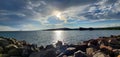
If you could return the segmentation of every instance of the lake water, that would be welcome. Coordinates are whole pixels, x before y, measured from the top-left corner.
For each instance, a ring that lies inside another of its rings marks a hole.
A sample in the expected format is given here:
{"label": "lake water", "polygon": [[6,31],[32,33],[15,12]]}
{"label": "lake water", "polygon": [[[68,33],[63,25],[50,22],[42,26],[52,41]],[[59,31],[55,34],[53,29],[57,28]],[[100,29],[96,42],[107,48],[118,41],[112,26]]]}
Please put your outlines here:
{"label": "lake water", "polygon": [[38,44],[40,47],[40,45],[44,45],[53,44],[59,40],[65,42],[65,43],[69,43],[70,44],[71,43],[76,44],[82,41],[89,40],[90,39],[97,38],[103,36],[118,35],[120,35],[120,30],[97,30],[89,31],[85,30],[87,31],[26,31],[28,32],[24,31],[26,32],[22,31],[16,32],[15,31],[11,32],[0,32],[0,36],[2,36],[12,38],[16,38],[18,40],[25,40],[30,43]]}

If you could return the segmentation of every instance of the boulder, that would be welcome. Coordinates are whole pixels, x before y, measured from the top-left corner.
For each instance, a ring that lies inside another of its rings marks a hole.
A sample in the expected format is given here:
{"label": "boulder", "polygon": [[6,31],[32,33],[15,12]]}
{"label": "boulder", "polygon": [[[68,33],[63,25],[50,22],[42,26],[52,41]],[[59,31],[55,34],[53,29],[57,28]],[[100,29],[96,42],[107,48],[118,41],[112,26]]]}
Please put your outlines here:
{"label": "boulder", "polygon": [[22,49],[18,48],[14,48],[16,49],[10,49],[8,52],[9,55],[12,56],[21,56],[22,54]]}
{"label": "boulder", "polygon": [[18,48],[16,45],[12,44],[8,45],[7,44],[6,48],[14,48],[12,49],[17,48]]}
{"label": "boulder", "polygon": [[39,51],[41,52],[36,52],[32,53],[29,57],[44,57],[45,55],[45,51]]}
{"label": "boulder", "polygon": [[76,50],[74,47],[70,47],[65,50],[65,51],[58,55],[58,57],[63,57],[65,55],[69,56],[73,55]]}
{"label": "boulder", "polygon": [[10,44],[8,40],[6,39],[0,38],[0,46],[6,46]]}
{"label": "boulder", "polygon": [[43,57],[56,57],[57,56],[55,50],[53,49],[48,49],[46,52],[45,56]]}
{"label": "boulder", "polygon": [[83,52],[79,50],[78,51],[74,53],[74,57],[87,57],[84,52]]}
{"label": "boulder", "polygon": [[92,57],[92,56],[95,51],[95,49],[93,48],[87,48],[86,51],[87,56]]}
{"label": "boulder", "polygon": [[4,54],[0,54],[0,57],[4,57],[2,55]]}
{"label": "boulder", "polygon": [[49,50],[39,51],[41,52],[36,52],[32,53],[29,57],[56,57],[57,56],[54,50],[52,49],[47,49]]}
{"label": "boulder", "polygon": [[95,57],[111,57],[101,52],[97,52],[92,56]]}
{"label": "boulder", "polygon": [[0,54],[4,52],[2,51],[4,51],[2,47],[0,47]]}
{"label": "boulder", "polygon": [[9,57],[9,55],[7,54],[0,54],[0,57]]}
{"label": "boulder", "polygon": [[120,55],[116,56],[119,57],[120,57]]}

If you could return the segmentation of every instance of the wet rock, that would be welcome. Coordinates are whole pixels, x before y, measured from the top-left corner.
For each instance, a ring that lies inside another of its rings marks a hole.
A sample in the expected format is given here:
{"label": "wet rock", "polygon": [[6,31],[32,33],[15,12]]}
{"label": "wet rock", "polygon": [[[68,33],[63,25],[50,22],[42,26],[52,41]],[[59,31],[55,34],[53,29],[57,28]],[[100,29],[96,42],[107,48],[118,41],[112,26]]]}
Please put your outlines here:
{"label": "wet rock", "polygon": [[53,49],[55,47],[52,45],[47,45],[45,49]]}
{"label": "wet rock", "polygon": [[70,47],[68,48],[57,57],[63,57],[63,55],[67,55],[68,56],[73,55],[75,51],[76,51],[74,47]]}
{"label": "wet rock", "polygon": [[58,41],[55,45],[57,46],[55,47],[59,47],[63,45],[62,41]]}
{"label": "wet rock", "polygon": [[44,50],[44,46],[41,45],[39,48],[39,50]]}

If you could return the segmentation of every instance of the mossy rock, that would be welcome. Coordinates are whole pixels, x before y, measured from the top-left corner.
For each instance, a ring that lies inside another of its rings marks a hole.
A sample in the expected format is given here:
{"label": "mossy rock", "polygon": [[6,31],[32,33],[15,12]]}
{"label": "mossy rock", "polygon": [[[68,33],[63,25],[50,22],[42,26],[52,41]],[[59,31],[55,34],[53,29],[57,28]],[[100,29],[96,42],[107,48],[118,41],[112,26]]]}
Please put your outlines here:
{"label": "mossy rock", "polygon": [[21,56],[22,52],[22,49],[18,48],[14,48],[16,49],[12,49],[8,51],[9,56]]}
{"label": "mossy rock", "polygon": [[3,57],[9,57],[9,55],[7,54],[3,54]]}
{"label": "mossy rock", "polygon": [[9,57],[9,55],[7,54],[0,54],[0,57]]}
{"label": "mossy rock", "polygon": [[2,54],[0,54],[0,57],[2,57]]}

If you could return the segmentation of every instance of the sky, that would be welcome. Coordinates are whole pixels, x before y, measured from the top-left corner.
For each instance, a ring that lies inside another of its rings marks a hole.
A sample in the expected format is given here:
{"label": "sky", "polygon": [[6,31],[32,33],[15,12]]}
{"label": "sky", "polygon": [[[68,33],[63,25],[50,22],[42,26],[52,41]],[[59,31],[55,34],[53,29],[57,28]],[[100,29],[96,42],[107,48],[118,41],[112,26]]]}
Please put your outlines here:
{"label": "sky", "polygon": [[120,0],[0,0],[0,31],[8,31],[25,30],[41,30],[45,29],[62,28],[71,28],[88,27],[105,27],[120,26]]}

